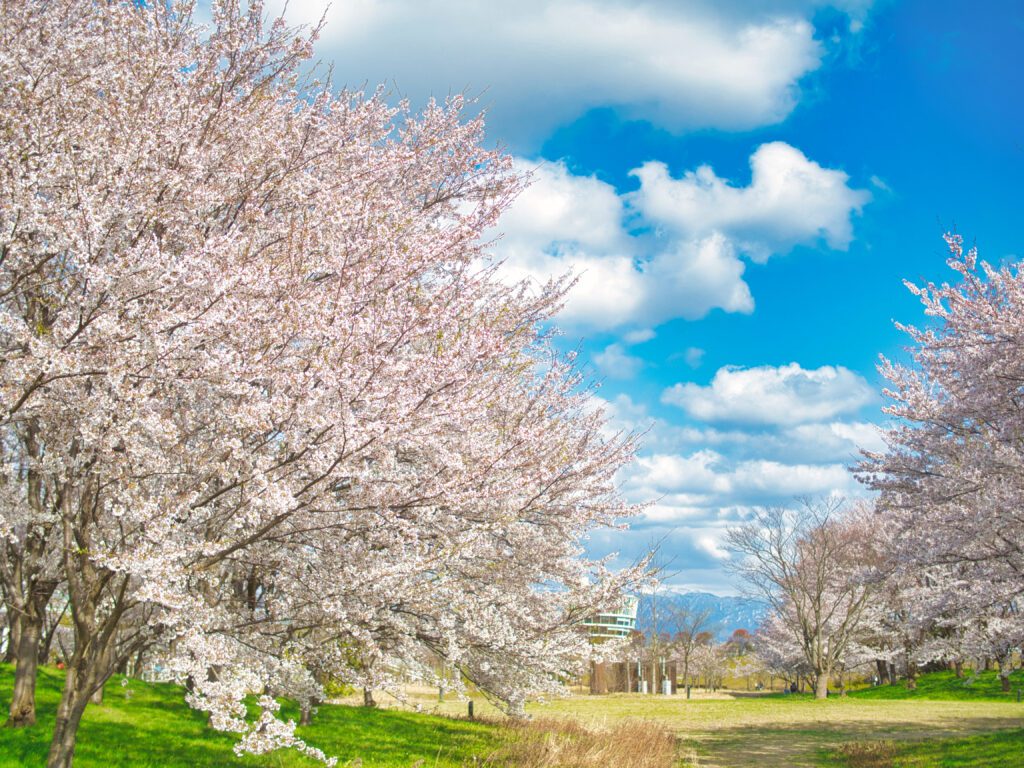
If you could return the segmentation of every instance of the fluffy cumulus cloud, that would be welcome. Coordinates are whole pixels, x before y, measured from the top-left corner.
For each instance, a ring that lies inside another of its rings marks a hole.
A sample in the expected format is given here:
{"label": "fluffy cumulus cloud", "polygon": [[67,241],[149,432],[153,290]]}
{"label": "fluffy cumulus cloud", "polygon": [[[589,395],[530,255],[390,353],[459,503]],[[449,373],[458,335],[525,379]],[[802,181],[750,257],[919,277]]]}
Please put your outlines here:
{"label": "fluffy cumulus cloud", "polygon": [[718,370],[710,383],[705,386],[692,383],[680,383],[666,390],[662,397],[663,402],[681,407],[691,417],[702,421],[759,424],[794,425],[831,419],[842,414],[852,414],[873,400],[874,392],[862,376],[843,367],[824,366],[808,370],[795,363],[779,367],[763,366],[749,368],[725,367]]}
{"label": "fluffy cumulus cloud", "polygon": [[655,454],[688,454],[703,448],[721,452],[738,461],[762,459],[787,464],[848,463],[858,460],[863,451],[881,451],[885,446],[879,426],[868,421],[842,420],[785,425],[765,424],[715,426],[706,424],[677,424],[652,416],[645,405],[635,401],[628,394],[620,394],[611,399],[593,398],[594,406],[602,408],[608,421],[609,434],[630,430],[644,433],[643,443],[646,451]]}
{"label": "fluffy cumulus cloud", "polygon": [[711,167],[704,165],[678,179],[672,179],[664,163],[650,162],[633,172],[641,181],[640,190],[633,195],[633,203],[647,220],[694,239],[725,232],[739,249],[758,262],[765,262],[771,254],[784,253],[799,244],[815,245],[821,239],[832,249],[845,250],[853,238],[851,215],[858,214],[871,197],[868,191],[849,188],[847,174],[840,170],[828,169],[809,159],[799,150],[783,142],[772,142],[760,146],[749,159],[753,177],[747,187],[734,186],[716,175]]}
{"label": "fluffy cumulus cloud", "polygon": [[519,196],[512,207],[502,215],[500,230],[504,233],[504,241],[514,247],[517,256],[543,251],[553,254],[591,253],[602,256],[623,251],[629,246],[629,236],[623,227],[624,203],[613,186],[595,177],[571,174],[563,162],[532,161],[520,158],[515,160],[516,172],[530,175],[531,183]]}
{"label": "fluffy cumulus cloud", "polygon": [[[745,129],[778,122],[790,113],[798,100],[800,79],[821,65],[825,51],[810,20],[816,6],[832,5],[858,19],[863,3],[772,0],[755,4],[713,2],[709,0],[634,2],[627,0],[528,0],[502,5],[497,16],[493,4],[469,0],[347,0],[330,4],[317,53],[334,62],[336,79],[349,85],[391,83],[415,102],[456,91],[483,92],[492,123],[503,137],[533,142],[593,107],[610,105],[629,117],[648,120],[674,131],[701,128]],[[325,0],[290,3],[287,16],[292,22],[317,23],[328,4]],[[279,11],[284,2],[271,2],[270,11]]]}
{"label": "fluffy cumulus cloud", "polygon": [[573,274],[577,281],[559,318],[563,324],[603,329],[631,325],[654,326],[674,317],[699,318],[715,307],[730,311],[751,312],[754,302],[742,275],[745,267],[726,238],[716,233],[698,241],[682,240],[653,244],[630,234],[625,225],[626,203],[612,186],[594,177],[572,175],[563,163],[536,163],[517,159],[517,169],[532,174],[532,183],[503,217],[497,230],[502,234],[493,247],[494,255],[503,261],[505,275],[512,280],[526,279],[542,284],[555,275]]}
{"label": "fluffy cumulus cloud", "polygon": [[640,358],[630,355],[620,343],[614,343],[607,346],[603,351],[596,354],[593,358],[595,364],[601,373],[611,378],[620,379],[633,379],[642,367],[643,362]]}
{"label": "fluffy cumulus cloud", "polygon": [[822,238],[831,247],[846,248],[852,236],[851,218],[869,198],[867,193],[849,187],[846,173],[821,167],[787,144],[775,143],[761,146],[752,156],[753,176],[749,187],[737,187],[726,183],[705,166],[676,181],[660,164],[647,164],[633,173],[640,179],[640,190],[624,195],[594,176],[573,175],[562,162],[540,163],[517,159],[519,170],[532,173],[533,182],[500,221],[501,236],[493,248],[509,279],[530,279],[544,284],[550,277],[570,273],[578,279],[559,320],[566,325],[609,330],[627,325],[653,327],[673,318],[698,319],[713,309],[750,314],[755,301],[743,277],[746,266],[740,252],[758,260]]}
{"label": "fluffy cumulus cloud", "polygon": [[856,481],[843,464],[795,464],[761,459],[738,461],[708,448],[689,454],[658,454],[640,457],[626,472],[623,487],[632,498],[658,499],[645,513],[645,520],[658,522],[720,516],[722,510],[735,510],[759,504],[788,503],[800,496],[855,495],[861,492]]}
{"label": "fluffy cumulus cloud", "polygon": [[[869,422],[854,420],[809,421],[795,424],[773,423],[737,424],[721,427],[695,418],[683,426],[652,415],[646,407],[625,394],[599,402],[609,420],[608,431],[644,431],[645,451],[619,476],[620,485],[630,501],[649,503],[628,537],[634,546],[653,537],[656,531],[671,532],[673,551],[682,545],[673,532],[685,529],[695,538],[687,545],[714,559],[713,547],[702,546],[701,541],[721,542],[722,531],[745,517],[754,506],[792,504],[797,497],[859,497],[868,493],[847,469],[863,449],[877,449],[882,441],[877,427]],[[818,408],[819,413],[848,412],[854,402],[841,395],[832,408]],[[828,380],[822,369],[807,371],[795,365],[797,370]],[[788,376],[784,365],[781,378]]]}

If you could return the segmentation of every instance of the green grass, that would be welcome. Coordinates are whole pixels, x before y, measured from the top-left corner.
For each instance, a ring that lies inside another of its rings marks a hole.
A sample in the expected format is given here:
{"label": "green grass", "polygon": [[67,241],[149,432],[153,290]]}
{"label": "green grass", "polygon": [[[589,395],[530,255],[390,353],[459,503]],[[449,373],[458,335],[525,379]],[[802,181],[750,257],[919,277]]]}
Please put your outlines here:
{"label": "green grass", "polygon": [[[916,692],[900,686],[871,688],[819,702],[808,696],[742,696],[729,700],[704,700],[630,694],[574,697],[529,707],[532,714],[576,720],[599,728],[635,718],[660,721],[677,733],[701,766],[845,766],[861,768],[1024,765],[1024,703],[1015,703],[1015,692],[1001,694],[996,673],[981,674],[969,688],[949,672],[921,676]],[[210,768],[235,765],[264,768],[307,768],[316,764],[291,751],[238,760],[231,752],[235,737],[208,729],[205,716],[186,707],[180,687],[132,680],[126,689],[116,677],[107,688],[105,704],[87,709],[76,754],[77,768]],[[324,705],[309,728],[299,729],[302,738],[340,759],[340,766],[361,758],[365,768],[409,768],[422,759],[424,768],[465,768],[503,748],[502,730],[492,725],[404,711]],[[62,679],[55,669],[43,669],[39,681],[39,725],[25,730],[0,729],[0,768],[43,766]],[[450,700],[438,705],[436,695],[424,689],[414,698],[449,714],[465,713],[465,703]],[[11,667],[0,666],[0,708],[7,709],[13,677]],[[1011,684],[1024,686],[1024,674],[1015,672]],[[283,715],[298,718],[293,705],[285,704]],[[488,710],[478,700],[477,712]]]}
{"label": "green grass", "polygon": [[871,742],[850,745],[838,750],[827,750],[822,753],[823,764],[848,768],[965,768],[969,766],[1014,766],[1024,764],[1024,728],[953,739],[942,739],[919,742]]}
{"label": "green grass", "polygon": [[[170,684],[151,684],[132,680],[126,689],[116,677],[107,686],[103,705],[90,705],[84,717],[76,749],[75,768],[220,768],[233,765],[266,768],[304,768],[318,764],[289,750],[256,757],[236,758],[232,751],[234,736],[215,732],[206,725],[206,717],[185,705],[181,688]],[[407,768],[422,759],[426,768],[460,768],[478,757],[486,757],[498,746],[494,727],[485,724],[402,712],[327,705],[321,707],[311,726],[299,729],[299,735],[311,744],[340,759],[339,765],[361,758],[364,768]],[[37,695],[38,725],[28,729],[0,729],[0,768],[27,768],[44,765],[63,676],[53,668],[40,670]],[[9,706],[13,677],[11,666],[0,665],[0,705],[4,714]],[[297,719],[298,712],[286,703],[282,714]]]}
{"label": "green grass", "polygon": [[1002,693],[1000,680],[997,671],[980,672],[975,675],[965,670],[963,678],[957,678],[953,671],[943,671],[922,675],[918,678],[916,690],[908,690],[903,681],[890,685],[876,686],[849,692],[849,696],[861,699],[884,700],[910,700],[915,699],[930,700],[987,701],[1016,701],[1016,690],[1020,688],[1024,689],[1024,671],[1018,670],[1010,674],[1010,692]]}

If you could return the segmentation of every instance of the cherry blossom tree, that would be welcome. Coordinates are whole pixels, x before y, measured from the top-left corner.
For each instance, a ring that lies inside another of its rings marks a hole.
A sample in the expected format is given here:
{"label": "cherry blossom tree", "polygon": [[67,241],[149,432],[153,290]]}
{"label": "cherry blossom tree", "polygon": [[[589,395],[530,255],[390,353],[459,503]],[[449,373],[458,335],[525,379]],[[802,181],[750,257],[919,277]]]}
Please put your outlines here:
{"label": "cherry blossom tree", "polygon": [[703,680],[704,688],[714,690],[722,686],[724,677],[729,671],[728,657],[724,648],[713,642],[703,643],[694,649],[691,658],[692,673],[697,680]]}
{"label": "cherry blossom tree", "polygon": [[797,682],[812,672],[808,665],[801,644],[778,614],[770,612],[758,629],[756,636],[756,654],[761,664],[770,676],[782,678],[786,683]]}
{"label": "cherry blossom tree", "polygon": [[[459,97],[418,114],[388,106],[382,94],[334,93],[332,85],[300,76],[314,36],[264,22],[261,4],[215,3],[212,30],[197,29],[190,5],[34,1],[0,4],[0,137],[0,428],[5,448],[0,531],[12,543],[27,530],[40,537],[39,562],[54,560],[66,584],[75,637],[48,760],[50,768],[71,766],[79,723],[90,696],[127,660],[148,650],[190,686],[189,703],[210,711],[213,727],[242,734],[236,751],[263,752],[287,745],[328,760],[277,717],[276,694],[290,693],[309,703],[321,695],[313,670],[327,668],[368,687],[385,685],[394,667],[437,653],[520,712],[526,692],[556,688],[557,676],[587,653],[578,620],[614,603],[643,568],[614,575],[582,557],[581,536],[630,514],[612,480],[634,449],[631,435],[608,437],[571,360],[556,355],[544,331],[568,286],[556,281],[538,292],[497,281],[482,238],[523,185],[505,156],[482,147],[482,119],[462,121]],[[246,721],[243,697],[260,694],[258,720]],[[32,502],[34,476],[46,490],[41,503]]]}
{"label": "cherry blossom tree", "polygon": [[1024,312],[1024,281],[1017,263],[996,268],[979,260],[975,249],[965,250],[959,235],[947,235],[948,263],[958,282],[906,286],[920,299],[929,324],[922,328],[898,325],[911,338],[910,359],[906,365],[883,359],[880,370],[889,383],[887,412],[896,419],[886,435],[887,451],[867,455],[858,469],[861,479],[880,492],[877,506],[886,525],[893,527],[893,556],[907,573],[917,573],[918,584],[935,595],[938,639],[949,639],[962,650],[965,642],[975,647],[989,625],[993,630],[993,654],[1000,655],[1023,639],[1016,601],[1024,585],[1024,523],[1019,508],[1024,462],[1020,439],[1024,429],[1020,406],[1020,388],[1024,375],[1024,346],[1021,342]]}

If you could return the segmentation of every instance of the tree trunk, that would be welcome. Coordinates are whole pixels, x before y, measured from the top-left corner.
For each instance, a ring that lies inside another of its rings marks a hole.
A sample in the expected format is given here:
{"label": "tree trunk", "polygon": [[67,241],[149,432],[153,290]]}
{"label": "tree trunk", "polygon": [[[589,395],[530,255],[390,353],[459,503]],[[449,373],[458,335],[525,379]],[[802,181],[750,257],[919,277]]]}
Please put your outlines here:
{"label": "tree trunk", "polygon": [[76,739],[82,716],[88,703],[91,691],[76,666],[69,665],[65,679],[64,689],[57,713],[53,736],[46,764],[47,768],[72,768]]}
{"label": "tree trunk", "polygon": [[1012,669],[1011,655],[1008,653],[998,659],[999,669],[999,675],[1001,683],[1001,691],[1004,693],[1010,693],[1010,676]]}
{"label": "tree trunk", "polygon": [[142,679],[144,668],[144,660],[146,649],[144,648],[135,655],[132,666],[132,676]]}
{"label": "tree trunk", "polygon": [[44,633],[39,644],[38,657],[38,665],[45,665],[49,662],[50,658],[53,641],[56,635],[56,626]]}
{"label": "tree trunk", "polygon": [[[42,607],[41,613],[44,629],[39,651],[39,665],[46,665],[49,661],[53,642],[63,619],[69,608],[69,603],[65,601],[64,606],[60,613],[52,624],[47,621],[46,612],[46,605]],[[48,596],[47,604],[50,598]],[[52,590],[50,595],[52,598]]]}
{"label": "tree trunk", "polygon": [[368,688],[363,688],[363,703],[365,707],[376,707],[377,705],[373,697],[372,690]]}
{"label": "tree trunk", "polygon": [[954,664],[954,668],[956,676],[959,680],[963,678],[963,661],[958,659]]}
{"label": "tree trunk", "polygon": [[90,703],[98,705],[102,705],[104,697],[104,686],[100,686],[94,691],[90,697]]}
{"label": "tree trunk", "polygon": [[16,659],[15,680],[13,694],[6,726],[16,728],[34,725],[36,721],[35,694],[39,648],[42,629],[39,622],[27,614],[22,616],[20,623],[20,635]]}
{"label": "tree trunk", "polygon": [[828,672],[819,672],[816,677],[815,692],[815,699],[823,699],[827,698],[828,694],[829,676]]}
{"label": "tree trunk", "polygon": [[305,726],[310,725],[311,721],[312,706],[308,701],[301,706],[300,713],[300,717],[299,726]]}
{"label": "tree trunk", "polygon": [[[68,577],[68,588],[71,614],[75,629],[75,646],[67,665],[64,684],[47,761],[47,768],[71,768],[77,735],[82,716],[92,695],[105,684],[122,659],[116,654],[117,628],[128,606],[125,597],[128,587],[127,577],[108,578],[109,574],[101,574],[87,555],[88,539],[79,539],[70,524],[70,515],[65,509],[64,530],[64,570]],[[125,654],[135,653],[139,647],[131,646],[122,649]],[[113,600],[104,595],[104,590],[100,588],[104,581]],[[84,545],[75,545],[78,540],[84,541]],[[65,506],[71,503],[66,497]]]}
{"label": "tree trunk", "polygon": [[15,662],[18,650],[20,630],[19,612],[12,612],[8,607],[8,632],[7,643],[3,658],[3,663],[11,664]]}
{"label": "tree trunk", "polygon": [[512,718],[518,720],[523,720],[527,719],[527,715],[525,711],[525,699],[521,697],[517,697],[507,701],[507,714]]}

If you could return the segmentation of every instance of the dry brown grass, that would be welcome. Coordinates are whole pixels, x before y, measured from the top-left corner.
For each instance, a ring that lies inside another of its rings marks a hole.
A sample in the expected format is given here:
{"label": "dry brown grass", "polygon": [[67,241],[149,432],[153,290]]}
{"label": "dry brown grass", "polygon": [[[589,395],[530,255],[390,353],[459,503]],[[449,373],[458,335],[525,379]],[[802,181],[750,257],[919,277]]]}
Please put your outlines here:
{"label": "dry brown grass", "polygon": [[843,757],[850,768],[891,768],[895,756],[898,750],[895,741],[875,741],[873,742],[860,742],[844,744],[837,751]]}
{"label": "dry brown grass", "polygon": [[606,729],[589,728],[576,721],[552,718],[518,722],[509,720],[501,725],[504,746],[481,765],[488,766],[518,766],[533,768],[672,768],[679,765],[677,736],[663,724],[641,720],[621,721]]}

